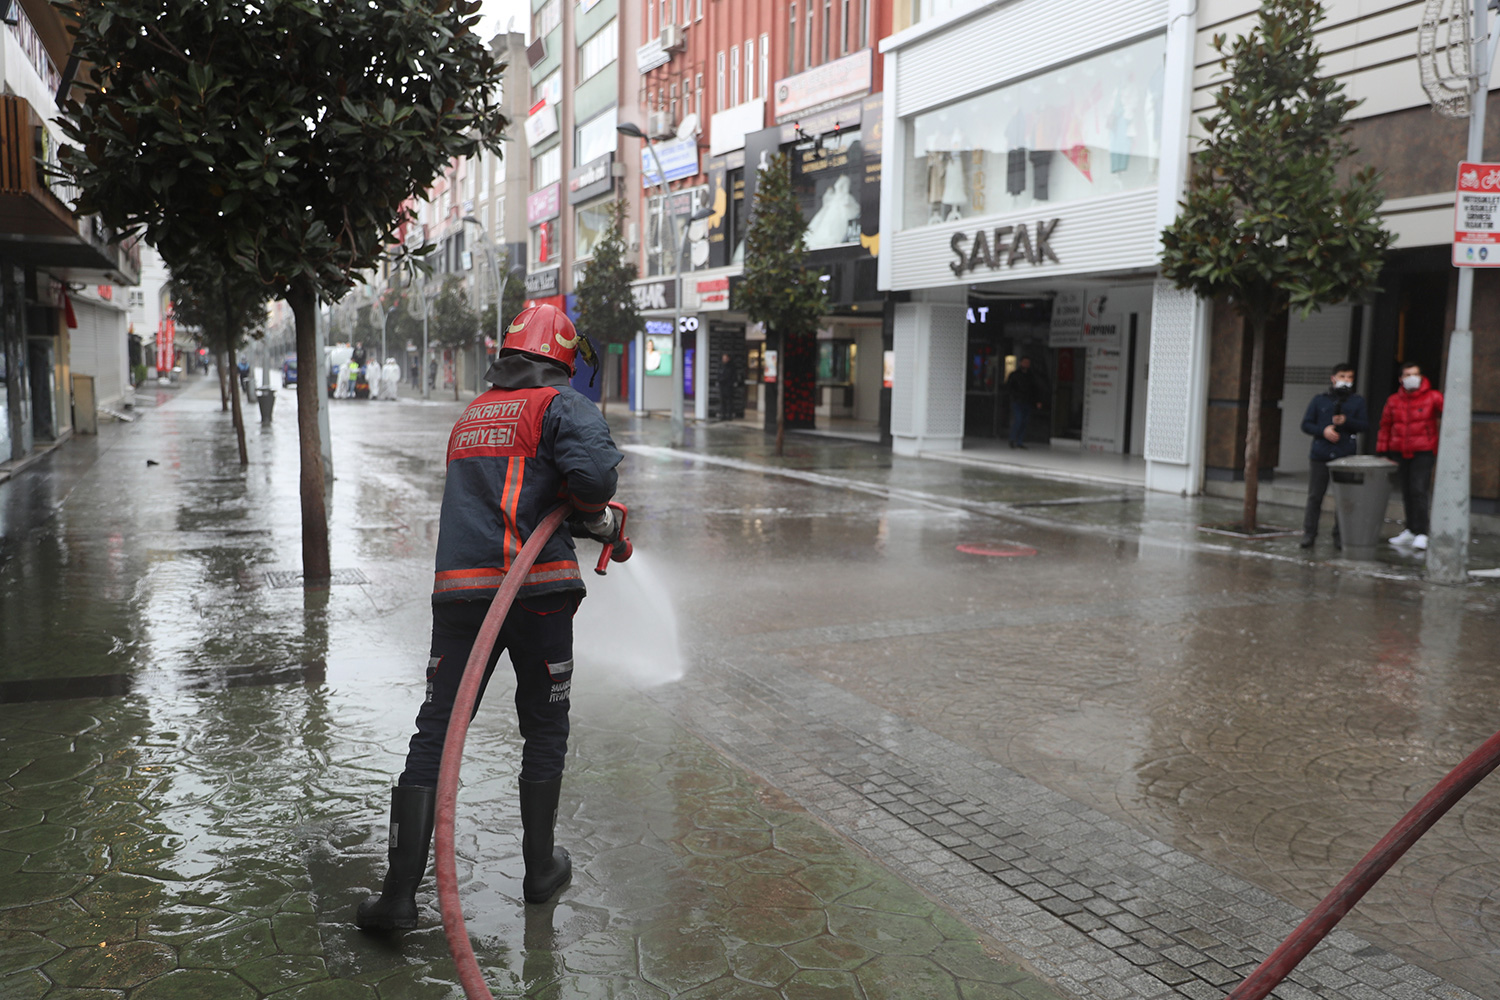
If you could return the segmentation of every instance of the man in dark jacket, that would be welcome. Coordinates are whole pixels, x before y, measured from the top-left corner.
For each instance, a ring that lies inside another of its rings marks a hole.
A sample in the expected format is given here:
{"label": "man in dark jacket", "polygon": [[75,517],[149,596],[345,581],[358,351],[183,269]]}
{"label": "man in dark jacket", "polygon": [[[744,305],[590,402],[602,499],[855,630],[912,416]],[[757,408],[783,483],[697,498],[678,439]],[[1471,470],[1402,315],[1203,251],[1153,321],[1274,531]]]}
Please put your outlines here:
{"label": "man in dark jacket", "polygon": [[[433,630],[424,701],[418,711],[405,769],[392,793],[388,871],[382,893],[359,905],[355,923],[368,930],[408,929],[416,926],[415,892],[425,872],[432,833],[438,773],[452,707],[468,658],[495,594],[528,537],[559,502],[571,505],[582,533],[605,542],[617,539],[620,526],[608,503],[616,489],[616,465],[622,460],[599,409],[568,385],[580,339],[566,315],[549,304],[524,310],[508,328],[500,353],[485,376],[493,388],[475,399],[455,424],[447,446],[447,476],[440,517],[433,604]],[[572,871],[568,851],[554,845],[554,829],[567,744],[572,673],[572,619],[585,590],[571,534],[559,531],[545,545],[504,622],[479,690],[481,698],[501,651],[508,649],[517,679],[515,701],[523,743],[519,786],[525,870],[522,893],[527,902],[546,902],[568,882]]]}
{"label": "man in dark jacket", "polygon": [[1041,408],[1041,386],[1031,367],[1031,358],[1023,357],[1018,361],[1018,366],[1006,379],[1004,387],[1010,399],[1011,419],[1009,442],[1011,448],[1026,449],[1025,435],[1031,413]]}
{"label": "man in dark jacket", "polygon": [[[1366,404],[1362,397],[1353,392],[1355,373],[1351,364],[1341,363],[1332,370],[1329,389],[1309,402],[1301,426],[1302,431],[1312,437],[1308,497],[1304,518],[1302,548],[1312,548],[1316,539],[1323,500],[1329,483],[1328,461],[1356,454],[1357,445],[1356,435],[1367,430],[1368,424]],[[1339,524],[1335,513],[1334,542],[1336,547],[1341,547]]]}
{"label": "man in dark jacket", "polygon": [[1408,546],[1419,551],[1427,549],[1431,501],[1431,486],[1444,402],[1441,392],[1435,390],[1416,364],[1409,364],[1402,367],[1400,389],[1388,398],[1382,412],[1376,450],[1397,462],[1405,515],[1405,529],[1389,540],[1391,545]]}
{"label": "man in dark jacket", "polygon": [[742,382],[739,372],[739,368],[731,354],[726,352],[721,355],[720,367],[718,373],[719,417],[721,421],[734,419],[738,414],[737,403],[738,389]]}

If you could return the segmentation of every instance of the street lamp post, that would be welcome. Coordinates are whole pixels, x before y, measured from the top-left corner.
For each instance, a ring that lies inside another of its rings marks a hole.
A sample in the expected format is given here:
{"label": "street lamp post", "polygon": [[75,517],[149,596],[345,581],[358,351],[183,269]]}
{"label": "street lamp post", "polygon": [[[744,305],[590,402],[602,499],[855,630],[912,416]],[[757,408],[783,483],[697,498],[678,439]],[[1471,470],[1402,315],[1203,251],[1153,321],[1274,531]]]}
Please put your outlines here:
{"label": "street lamp post", "polygon": [[[674,314],[672,326],[673,387],[671,417],[671,443],[674,448],[682,448],[685,439],[684,416],[683,357],[681,349],[681,307],[682,303],[681,254],[676,237],[674,221],[672,238],[669,244],[674,250]],[[628,121],[617,124],[617,133],[645,141],[647,150],[655,167],[658,185],[661,189],[660,210],[662,221],[659,226],[659,234],[665,229],[666,219],[667,180],[654,146],[638,126]]]}
{"label": "street lamp post", "polygon": [[495,343],[497,352],[503,343],[504,328],[503,315],[503,296],[508,280],[509,262],[507,258],[507,268],[502,271],[499,266],[497,248],[488,236],[487,231],[481,222],[473,216],[465,216],[462,221],[475,225],[480,230],[481,244],[485,249],[497,290]]}

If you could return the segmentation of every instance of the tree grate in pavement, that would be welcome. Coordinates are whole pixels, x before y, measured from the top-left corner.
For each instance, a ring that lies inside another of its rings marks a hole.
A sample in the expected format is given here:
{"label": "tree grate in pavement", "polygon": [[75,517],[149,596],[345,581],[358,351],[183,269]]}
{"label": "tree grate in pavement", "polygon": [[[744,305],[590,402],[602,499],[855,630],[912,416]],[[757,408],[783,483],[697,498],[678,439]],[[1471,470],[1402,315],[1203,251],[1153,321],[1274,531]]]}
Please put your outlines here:
{"label": "tree grate in pavement", "polygon": [[[302,586],[303,575],[301,571],[293,570],[266,571],[265,578],[268,586],[274,589],[298,587]],[[361,570],[355,569],[332,570],[329,586],[352,585],[367,585],[371,582]]]}
{"label": "tree grate in pavement", "polygon": [[[653,692],[683,720],[914,883],[947,903],[1080,999],[1217,1000],[1249,973],[1304,914],[1275,896],[989,760],[977,759],[965,748],[780,660],[774,653],[746,670],[724,658],[708,657],[677,686]],[[1336,930],[1272,996],[1285,1000],[1337,997],[1474,1000],[1473,995],[1347,931]]]}

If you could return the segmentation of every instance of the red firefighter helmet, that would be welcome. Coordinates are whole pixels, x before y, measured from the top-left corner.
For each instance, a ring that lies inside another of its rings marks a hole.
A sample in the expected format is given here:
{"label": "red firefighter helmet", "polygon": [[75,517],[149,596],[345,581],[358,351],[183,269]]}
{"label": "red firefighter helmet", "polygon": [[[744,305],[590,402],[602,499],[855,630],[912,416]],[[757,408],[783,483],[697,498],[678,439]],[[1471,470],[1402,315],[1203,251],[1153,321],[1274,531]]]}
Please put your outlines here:
{"label": "red firefighter helmet", "polygon": [[575,370],[575,359],[581,339],[565,312],[550,304],[543,303],[526,309],[519,313],[507,329],[502,344],[502,350],[520,351],[562,364],[572,374]]}

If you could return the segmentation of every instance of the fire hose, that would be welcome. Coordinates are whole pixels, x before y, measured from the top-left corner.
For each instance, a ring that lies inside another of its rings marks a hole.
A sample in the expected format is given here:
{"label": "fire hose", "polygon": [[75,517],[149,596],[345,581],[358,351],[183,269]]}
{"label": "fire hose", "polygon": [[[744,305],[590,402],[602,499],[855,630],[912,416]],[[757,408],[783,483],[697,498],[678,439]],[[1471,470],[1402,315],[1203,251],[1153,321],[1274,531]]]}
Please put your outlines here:
{"label": "fire hose", "polygon": [[1301,923],[1225,1000],[1261,1000],[1280,984],[1413,844],[1468,792],[1500,764],[1500,733],[1496,733],[1444,777],[1387,833]]}
{"label": "fire hose", "polygon": [[[436,875],[442,922],[461,985],[468,1000],[493,1000],[475,957],[458,896],[455,853],[455,817],[458,780],[467,731],[483,676],[503,623],[529,571],[546,543],[565,521],[570,509],[565,503],[550,511],[536,528],[506,572],[474,643],[453,706],[439,772],[435,813]],[[610,561],[625,562],[634,550],[624,531],[627,510],[623,505],[610,502],[619,517],[618,539],[605,543],[594,571],[603,576]]]}

